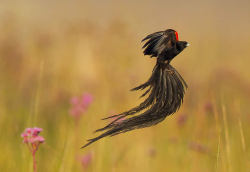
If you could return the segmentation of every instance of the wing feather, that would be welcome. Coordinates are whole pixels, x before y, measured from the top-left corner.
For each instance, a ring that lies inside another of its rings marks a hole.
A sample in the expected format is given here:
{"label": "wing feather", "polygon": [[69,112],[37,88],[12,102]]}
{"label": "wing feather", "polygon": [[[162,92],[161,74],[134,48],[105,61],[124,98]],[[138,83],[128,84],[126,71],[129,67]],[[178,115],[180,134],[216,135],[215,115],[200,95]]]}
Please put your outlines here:
{"label": "wing feather", "polygon": [[143,45],[144,51],[143,50],[144,55],[149,55],[152,57],[156,57],[164,52],[165,52],[174,47],[175,45],[177,40],[176,38],[175,31],[171,29],[169,29],[165,31],[156,32],[145,37],[142,41],[142,42],[147,40],[147,42]]}

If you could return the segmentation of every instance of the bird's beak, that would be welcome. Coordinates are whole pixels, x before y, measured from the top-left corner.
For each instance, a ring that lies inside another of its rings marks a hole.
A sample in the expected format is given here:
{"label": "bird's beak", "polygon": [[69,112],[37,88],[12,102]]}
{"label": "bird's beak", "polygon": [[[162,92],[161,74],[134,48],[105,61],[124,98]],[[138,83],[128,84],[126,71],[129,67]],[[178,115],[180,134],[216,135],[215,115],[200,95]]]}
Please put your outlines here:
{"label": "bird's beak", "polygon": [[187,43],[186,46],[187,47],[191,44]]}

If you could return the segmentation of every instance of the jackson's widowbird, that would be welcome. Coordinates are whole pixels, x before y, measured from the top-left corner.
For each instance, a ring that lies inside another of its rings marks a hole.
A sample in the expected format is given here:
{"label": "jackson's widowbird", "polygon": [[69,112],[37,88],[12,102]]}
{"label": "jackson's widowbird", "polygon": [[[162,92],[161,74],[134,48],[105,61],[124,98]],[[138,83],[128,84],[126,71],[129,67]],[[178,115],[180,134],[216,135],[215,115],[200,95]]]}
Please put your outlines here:
{"label": "jackson's widowbird", "polygon": [[[132,89],[132,91],[139,90],[147,89],[140,97],[148,96],[141,104],[129,110],[119,114],[104,118],[104,120],[112,118],[116,118],[114,120],[104,127],[97,130],[95,132],[103,131],[104,133],[94,138],[88,140],[88,143],[81,147],[83,148],[104,137],[108,136],[112,136],[129,131],[136,129],[147,127],[155,125],[164,120],[167,116],[172,114],[176,112],[180,107],[183,101],[184,94],[187,87],[186,83],[179,73],[170,65],[171,60],[186,48],[189,44],[185,41],[179,41],[178,34],[175,30],[167,29],[168,30],[156,32],[145,37],[142,41],[146,41],[143,47],[144,49],[143,53],[152,57],[156,57],[157,61],[151,76],[148,81]],[[132,115],[135,116],[128,117]],[[140,112],[144,110],[144,112]],[[135,114],[140,113],[137,115]]]}

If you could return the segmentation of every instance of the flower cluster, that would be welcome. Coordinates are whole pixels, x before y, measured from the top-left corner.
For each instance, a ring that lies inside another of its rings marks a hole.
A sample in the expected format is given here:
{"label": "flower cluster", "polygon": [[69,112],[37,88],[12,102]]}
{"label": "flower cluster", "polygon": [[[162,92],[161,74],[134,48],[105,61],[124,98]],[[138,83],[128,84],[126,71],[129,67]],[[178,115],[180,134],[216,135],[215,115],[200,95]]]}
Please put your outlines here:
{"label": "flower cluster", "polygon": [[72,105],[70,110],[70,114],[74,117],[79,118],[88,108],[91,103],[92,103],[93,99],[92,95],[87,93],[83,94],[82,96],[78,97],[73,97],[71,100],[71,105]]}
{"label": "flower cluster", "polygon": [[26,128],[26,129],[21,135],[22,139],[23,137],[23,142],[28,144],[32,144],[39,145],[41,143],[43,143],[45,139],[41,136],[39,136],[39,133],[43,130],[40,128],[34,127],[36,128]]}
{"label": "flower cluster", "polygon": [[26,143],[29,149],[32,154],[33,162],[33,168],[34,172],[38,171],[37,170],[37,167],[35,157],[35,155],[38,149],[40,144],[44,142],[46,140],[41,136],[39,136],[39,133],[43,130],[40,128],[34,127],[36,128],[26,128],[26,129],[21,135],[21,136],[23,139],[23,143]]}

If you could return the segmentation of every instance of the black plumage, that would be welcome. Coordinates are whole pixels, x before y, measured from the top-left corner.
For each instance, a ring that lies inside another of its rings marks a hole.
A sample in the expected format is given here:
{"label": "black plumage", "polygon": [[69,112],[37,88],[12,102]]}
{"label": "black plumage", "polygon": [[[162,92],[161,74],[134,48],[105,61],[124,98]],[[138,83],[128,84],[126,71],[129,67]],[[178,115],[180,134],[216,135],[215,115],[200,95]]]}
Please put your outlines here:
{"label": "black plumage", "polygon": [[[143,128],[155,125],[164,120],[167,116],[172,114],[176,112],[181,106],[187,85],[184,80],[174,67],[169,64],[171,60],[188,46],[187,41],[178,41],[178,33],[171,29],[167,29],[169,30],[157,32],[149,35],[142,40],[147,42],[143,45],[144,51],[144,55],[149,55],[152,57],[157,57],[157,61],[151,76],[148,81],[132,89],[132,91],[141,90],[146,90],[140,97],[148,96],[141,104],[135,107],[128,111],[119,114],[104,118],[104,120],[112,118],[116,118],[113,121],[104,127],[97,130],[95,132],[104,131],[104,133],[92,139],[88,140],[88,143],[81,148],[83,148],[104,137],[108,136],[112,136],[132,130],[136,129]],[[135,116],[128,117],[132,115]],[[134,115],[138,113],[138,115]],[[146,110],[143,112],[141,111]]]}

